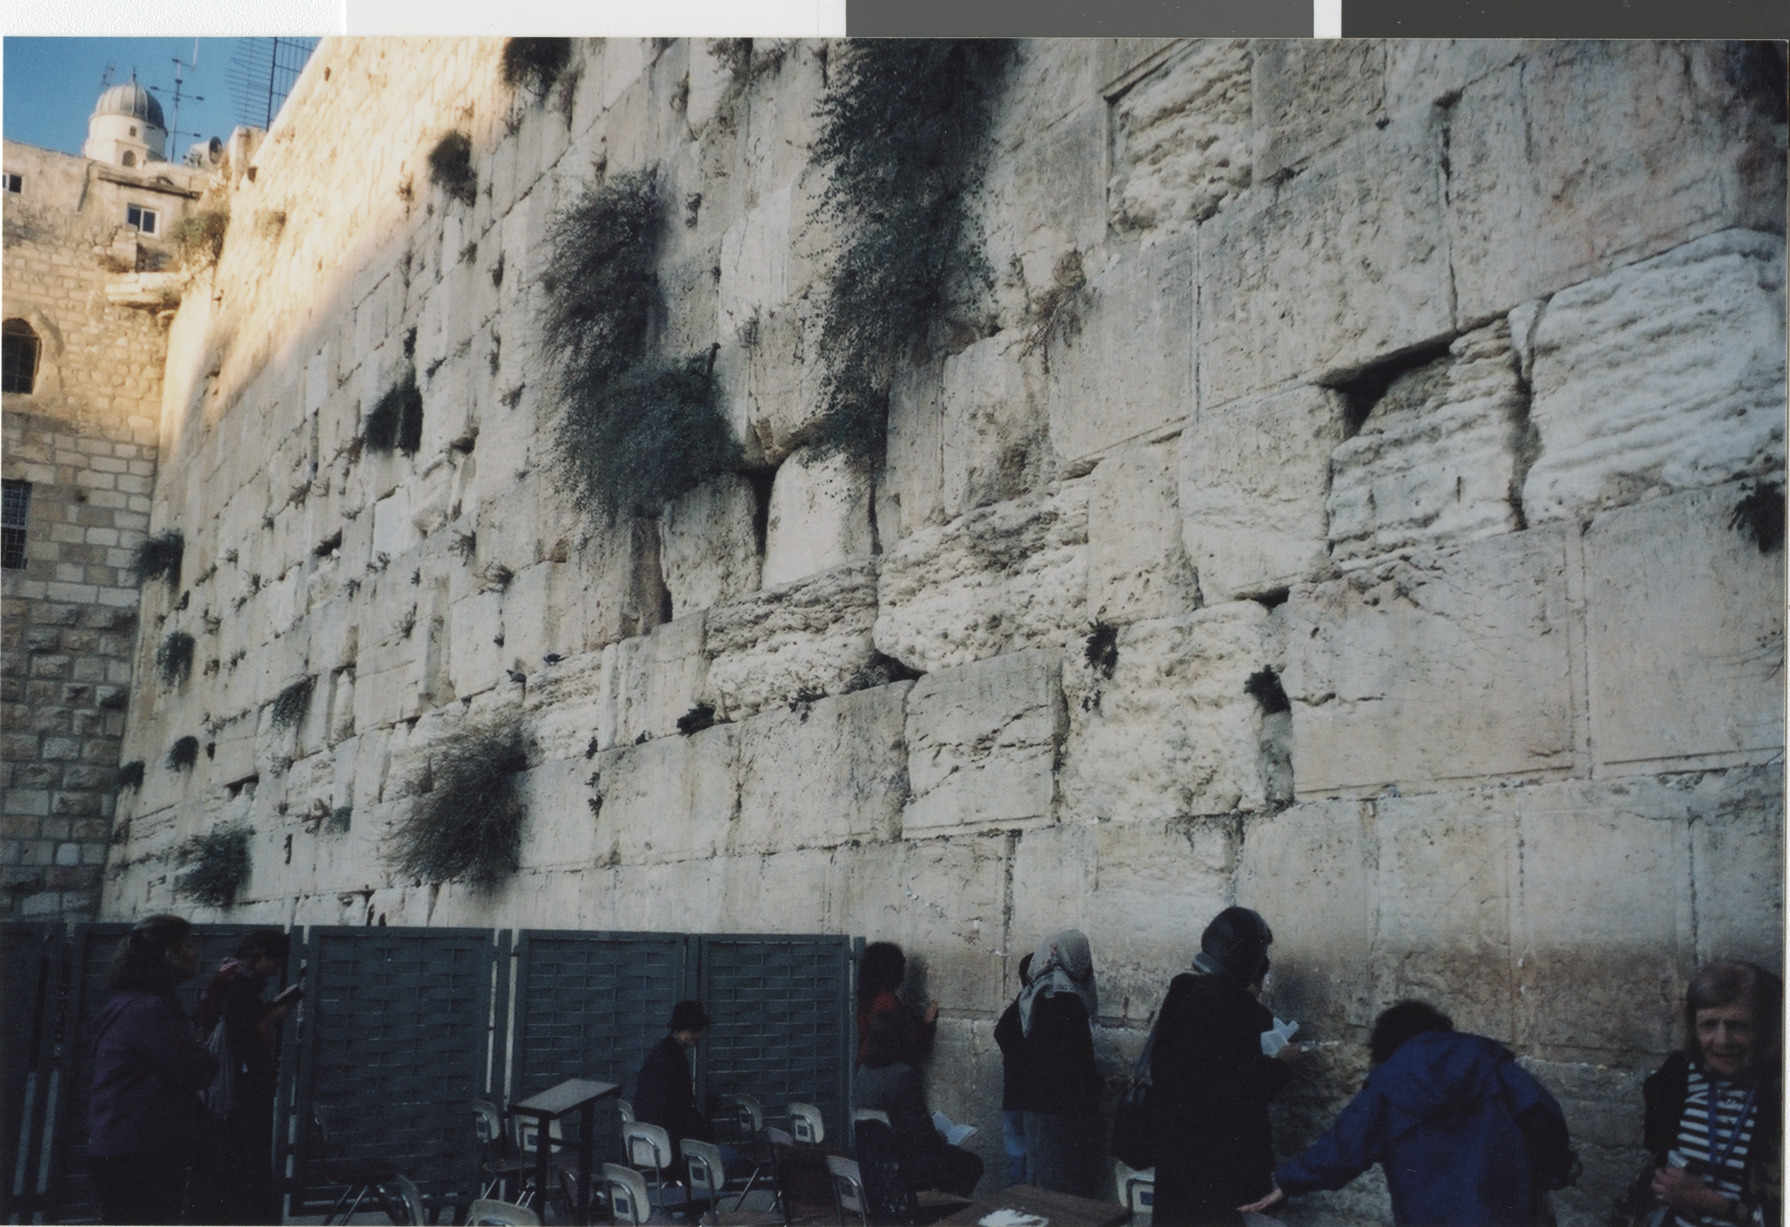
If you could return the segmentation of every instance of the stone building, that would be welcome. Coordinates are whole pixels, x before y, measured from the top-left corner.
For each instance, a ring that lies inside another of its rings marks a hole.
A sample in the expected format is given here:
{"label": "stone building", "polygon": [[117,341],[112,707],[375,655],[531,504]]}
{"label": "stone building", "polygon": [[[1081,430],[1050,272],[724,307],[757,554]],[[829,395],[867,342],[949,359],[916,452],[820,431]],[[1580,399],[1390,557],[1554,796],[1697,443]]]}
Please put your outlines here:
{"label": "stone building", "polygon": [[[1566,1104],[1588,1174],[1558,1200],[1566,1222],[1595,1222],[1636,1159],[1639,1078],[1676,1042],[1675,1004],[1699,960],[1781,961],[1785,120],[1781,53],[1721,43],[1090,41],[1020,44],[1005,72],[970,207],[989,281],[929,351],[894,370],[885,459],[868,469],[816,451],[830,273],[849,232],[818,219],[817,108],[837,74],[837,43],[576,41],[568,67],[537,90],[502,84],[502,41],[327,40],[229,197],[230,242],[171,324],[150,528],[185,534],[182,582],[144,589],[135,668],[176,633],[198,645],[190,677],[131,690],[124,757],[147,764],[141,791],[122,794],[103,914],[179,908],[180,847],[208,831],[243,831],[250,862],[227,918],[263,922],[858,934],[901,941],[944,1010],[930,1095],[993,1147],[1000,1077],[992,1023],[1016,989],[1018,956],[1059,926],[1088,931],[1101,979],[1100,1053],[1120,1069],[1208,917],[1231,901],[1258,907],[1276,928],[1274,1003],[1314,1044],[1280,1122],[1285,1147],[1307,1140],[1361,1073],[1364,1028],[1387,1002],[1418,994],[1513,1047]],[[565,412],[540,314],[566,256],[555,221],[589,186],[643,171],[672,208],[652,262],[665,304],[653,332],[667,352],[705,353],[743,462],[648,517],[589,517],[556,475],[554,441]],[[492,890],[398,873],[392,839],[444,775],[456,730],[498,720],[526,730],[521,866]],[[1368,1186],[1298,1208],[1306,1217],[1377,1213]],[[408,403],[410,441],[370,446],[370,420]]]}
{"label": "stone building", "polygon": [[0,800],[1,916],[94,915],[117,784],[138,604],[131,554],[147,532],[157,449],[166,336],[182,277],[157,270],[169,261],[168,233],[195,204],[211,172],[162,161],[165,139],[159,102],[135,81],[106,90],[93,111],[86,157],[74,157],[8,140],[4,144],[4,284],[0,294],[5,350],[3,457],[5,504],[3,732],[4,800]]}

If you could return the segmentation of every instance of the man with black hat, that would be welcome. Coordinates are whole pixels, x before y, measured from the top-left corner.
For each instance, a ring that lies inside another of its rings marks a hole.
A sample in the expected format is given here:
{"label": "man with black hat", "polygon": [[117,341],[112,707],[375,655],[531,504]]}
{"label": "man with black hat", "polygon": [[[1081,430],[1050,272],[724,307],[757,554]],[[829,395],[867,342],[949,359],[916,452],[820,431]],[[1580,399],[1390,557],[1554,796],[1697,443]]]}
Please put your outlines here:
{"label": "man with black hat", "polygon": [[1158,1224],[1240,1225],[1238,1207],[1270,1192],[1274,1162],[1268,1104],[1290,1079],[1287,1061],[1299,1054],[1298,1045],[1288,1044],[1273,1059],[1263,1054],[1262,1034],[1275,1028],[1273,1015],[1256,1000],[1269,967],[1267,949],[1274,938],[1264,919],[1252,910],[1230,906],[1206,927],[1191,971],[1173,979],[1157,1023],[1151,1065],[1157,1144],[1155,1219]]}
{"label": "man with black hat", "polygon": [[686,1052],[694,1049],[710,1021],[698,1000],[684,1000],[674,1005],[669,1025],[669,1034],[650,1050],[638,1076],[633,1104],[636,1120],[666,1128],[674,1151],[674,1166],[681,1164],[681,1139],[713,1141],[713,1128],[696,1105],[692,1073]]}

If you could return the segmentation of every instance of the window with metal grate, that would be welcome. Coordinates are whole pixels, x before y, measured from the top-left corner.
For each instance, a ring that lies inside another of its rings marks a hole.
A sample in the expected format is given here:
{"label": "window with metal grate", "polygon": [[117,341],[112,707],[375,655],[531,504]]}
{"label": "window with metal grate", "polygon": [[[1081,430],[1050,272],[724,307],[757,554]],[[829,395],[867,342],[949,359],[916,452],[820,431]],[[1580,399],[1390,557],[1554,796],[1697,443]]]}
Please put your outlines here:
{"label": "window with metal grate", "polygon": [[0,565],[7,569],[23,569],[26,564],[26,536],[31,488],[31,483],[23,480],[9,479],[1,483],[0,509]]}

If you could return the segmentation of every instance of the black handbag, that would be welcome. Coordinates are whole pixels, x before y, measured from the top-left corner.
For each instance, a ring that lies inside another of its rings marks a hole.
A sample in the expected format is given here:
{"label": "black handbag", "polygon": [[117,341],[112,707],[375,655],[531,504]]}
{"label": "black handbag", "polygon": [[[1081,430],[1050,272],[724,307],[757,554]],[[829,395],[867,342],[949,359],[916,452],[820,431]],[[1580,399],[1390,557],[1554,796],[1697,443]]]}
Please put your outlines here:
{"label": "black handbag", "polygon": [[1161,1019],[1160,1012],[1126,1086],[1115,1107],[1110,1149],[1113,1156],[1134,1170],[1146,1170],[1154,1167],[1156,1162],[1155,1138],[1157,1133],[1153,1107],[1151,1058]]}

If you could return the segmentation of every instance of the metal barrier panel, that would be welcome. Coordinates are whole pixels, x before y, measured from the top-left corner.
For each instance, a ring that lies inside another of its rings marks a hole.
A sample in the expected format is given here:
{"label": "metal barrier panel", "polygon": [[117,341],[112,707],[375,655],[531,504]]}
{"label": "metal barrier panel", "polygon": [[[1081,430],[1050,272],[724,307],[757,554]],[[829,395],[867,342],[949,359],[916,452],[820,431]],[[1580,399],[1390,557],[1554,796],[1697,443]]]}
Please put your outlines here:
{"label": "metal barrier panel", "polygon": [[[689,994],[689,939],[683,935],[525,931],[518,940],[514,1041],[509,1086],[512,1100],[521,1100],[574,1076],[620,1084],[623,1099],[632,1096],[636,1076],[647,1050],[665,1034],[673,1003]],[[620,1161],[620,1147],[614,1106],[599,1103],[594,1154],[603,1161]],[[569,1121],[566,1136],[576,1136]]]}
{"label": "metal barrier panel", "polygon": [[328,1139],[312,1126],[299,1129],[293,1214],[327,1208],[342,1189],[364,1176],[402,1171],[434,1198],[462,1197],[476,1177],[476,1153],[467,1102],[487,1095],[493,1048],[502,1053],[501,1018],[495,1016],[493,986],[500,957],[507,957],[507,936],[481,930],[330,927],[310,930],[305,1029],[301,1046],[296,1109],[304,1126],[321,1116]]}
{"label": "metal barrier panel", "polygon": [[49,1086],[53,1036],[60,994],[63,936],[58,925],[10,923],[0,927],[0,1055],[0,1153],[4,1158],[3,1182],[0,1186],[0,1215],[10,1220],[16,1215],[28,1220],[40,1201],[39,1177],[44,1143],[45,1105]]}
{"label": "metal barrier panel", "polygon": [[849,1074],[853,1056],[851,939],[834,936],[716,936],[699,939],[699,994],[713,1022],[701,1050],[702,1093],[709,1096],[743,1092],[759,1099],[769,1113],[781,1113],[791,1099],[819,1106],[830,1138],[848,1139]]}

